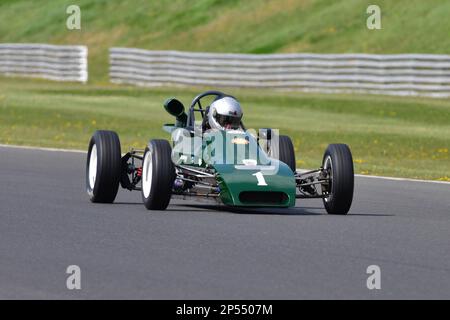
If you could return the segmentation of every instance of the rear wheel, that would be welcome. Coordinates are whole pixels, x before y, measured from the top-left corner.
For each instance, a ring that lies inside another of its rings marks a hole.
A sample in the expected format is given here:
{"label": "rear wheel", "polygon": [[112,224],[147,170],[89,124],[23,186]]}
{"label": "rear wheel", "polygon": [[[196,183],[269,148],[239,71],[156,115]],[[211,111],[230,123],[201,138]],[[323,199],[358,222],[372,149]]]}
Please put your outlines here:
{"label": "rear wheel", "polygon": [[171,156],[172,149],[168,141],[155,139],[150,141],[145,151],[143,160],[142,183],[142,199],[146,208],[150,210],[165,210],[167,207],[170,201],[173,185],[175,178],[175,170]]}
{"label": "rear wheel", "polygon": [[270,156],[281,161],[289,166],[294,173],[296,170],[296,160],[294,148],[293,144],[289,136],[280,135],[278,141],[278,148],[276,148],[275,141],[271,141],[269,153]]}
{"label": "rear wheel", "polygon": [[323,167],[326,171],[330,180],[328,185],[323,187],[323,192],[329,195],[325,198],[323,200],[325,208],[329,214],[339,214],[343,215],[347,214],[350,209],[352,203],[354,187],[354,173],[352,155],[348,146],[344,144],[330,144],[326,150],[323,159]]}
{"label": "rear wheel", "polygon": [[87,157],[86,168],[86,189],[91,201],[99,203],[112,203],[117,195],[119,185],[121,170],[121,154],[120,141],[117,133],[110,131],[96,131],[90,140]]}

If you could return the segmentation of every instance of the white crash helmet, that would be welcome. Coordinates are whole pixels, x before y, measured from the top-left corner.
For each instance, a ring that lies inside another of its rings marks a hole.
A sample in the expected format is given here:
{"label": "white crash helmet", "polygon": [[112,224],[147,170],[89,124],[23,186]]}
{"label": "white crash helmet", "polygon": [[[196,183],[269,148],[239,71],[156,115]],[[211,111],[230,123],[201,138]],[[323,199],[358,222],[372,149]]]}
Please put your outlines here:
{"label": "white crash helmet", "polygon": [[209,109],[208,116],[208,121],[211,128],[214,129],[226,130],[233,129],[239,129],[241,121],[243,114],[241,107],[238,101],[231,97],[227,96],[214,101],[211,105]]}

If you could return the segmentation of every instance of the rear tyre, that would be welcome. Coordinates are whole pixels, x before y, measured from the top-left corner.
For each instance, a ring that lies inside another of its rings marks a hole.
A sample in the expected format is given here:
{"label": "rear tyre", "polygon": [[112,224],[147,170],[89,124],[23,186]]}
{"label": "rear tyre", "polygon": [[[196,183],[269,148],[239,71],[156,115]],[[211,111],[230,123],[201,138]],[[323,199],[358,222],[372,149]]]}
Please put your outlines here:
{"label": "rear tyre", "polygon": [[114,201],[118,191],[121,171],[121,152],[120,141],[117,133],[110,131],[96,131],[92,137],[89,143],[86,166],[86,189],[91,201],[95,203],[111,203]]}
{"label": "rear tyre", "polygon": [[175,180],[175,170],[171,156],[172,150],[168,141],[155,139],[150,141],[145,151],[143,160],[142,183],[142,199],[145,206],[148,210],[165,210],[170,202],[174,180]]}
{"label": "rear tyre", "polygon": [[[281,161],[289,166],[294,173],[296,170],[296,160],[295,153],[292,141],[291,141],[290,137],[284,135],[280,135],[279,138],[279,143],[278,154],[276,154],[277,152],[276,148],[270,150],[270,156],[275,158]],[[274,147],[272,144],[270,148]]]}
{"label": "rear tyre", "polygon": [[330,179],[330,184],[322,190],[330,195],[322,200],[326,210],[329,214],[338,214],[343,215],[347,214],[350,209],[352,203],[354,188],[354,173],[352,155],[348,146],[344,144],[330,144],[326,150],[323,159],[323,167],[327,172]]}

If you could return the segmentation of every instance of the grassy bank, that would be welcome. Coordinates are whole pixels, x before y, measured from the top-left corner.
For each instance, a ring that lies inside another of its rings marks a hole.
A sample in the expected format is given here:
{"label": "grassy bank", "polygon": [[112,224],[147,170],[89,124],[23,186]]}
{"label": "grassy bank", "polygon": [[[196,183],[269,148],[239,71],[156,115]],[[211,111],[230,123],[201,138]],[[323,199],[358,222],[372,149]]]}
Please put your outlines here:
{"label": "grassy bank", "polygon": [[[294,141],[299,167],[312,168],[319,166],[324,149],[328,143],[341,142],[349,144],[353,150],[356,173],[442,180],[450,180],[450,163],[449,159],[450,139],[450,100],[414,99],[378,96],[342,95],[330,95],[265,92],[233,89],[226,91],[240,98],[244,108],[246,126],[252,128],[271,127],[280,129],[282,134],[290,135]],[[64,84],[41,81],[0,78],[0,143],[65,148],[85,149],[92,133],[97,129],[111,129],[119,132],[124,150],[127,146],[142,147],[149,138],[166,137],[160,126],[173,120],[162,108],[163,101],[170,96],[177,96],[187,105],[199,90],[176,88],[145,89],[107,85],[92,85]]]}
{"label": "grassy bank", "polygon": [[[342,53],[354,52],[369,53],[450,53],[450,39],[448,32],[450,25],[450,2],[446,0],[376,0],[382,11],[382,30],[370,30],[366,29],[367,7],[374,2],[367,0],[350,0],[342,1],[320,0],[188,0],[76,0],[1,0],[0,5],[0,42],[39,42],[59,44],[83,44],[89,46],[90,78],[94,82],[107,80],[107,49],[112,46],[126,46],[150,49],[258,53],[287,52]],[[81,7],[81,30],[66,30],[66,7],[75,3]]]}

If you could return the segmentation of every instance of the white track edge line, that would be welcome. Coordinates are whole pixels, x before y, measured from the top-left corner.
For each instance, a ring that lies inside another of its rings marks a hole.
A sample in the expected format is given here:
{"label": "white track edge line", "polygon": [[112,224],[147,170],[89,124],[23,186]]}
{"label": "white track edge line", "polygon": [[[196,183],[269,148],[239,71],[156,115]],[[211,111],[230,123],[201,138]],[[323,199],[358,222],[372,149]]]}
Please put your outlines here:
{"label": "white track edge line", "polygon": [[399,181],[418,182],[427,183],[446,184],[450,184],[450,182],[446,181],[430,180],[415,179],[407,178],[392,177],[378,176],[369,175],[355,174],[356,177],[367,178],[375,179],[379,179],[395,181]]}
{"label": "white track edge line", "polygon": [[56,148],[40,147],[24,146],[18,145],[14,145],[0,144],[0,147],[3,148],[22,149],[43,151],[58,152],[79,153],[87,153],[86,151],[74,149],[62,149]]}

